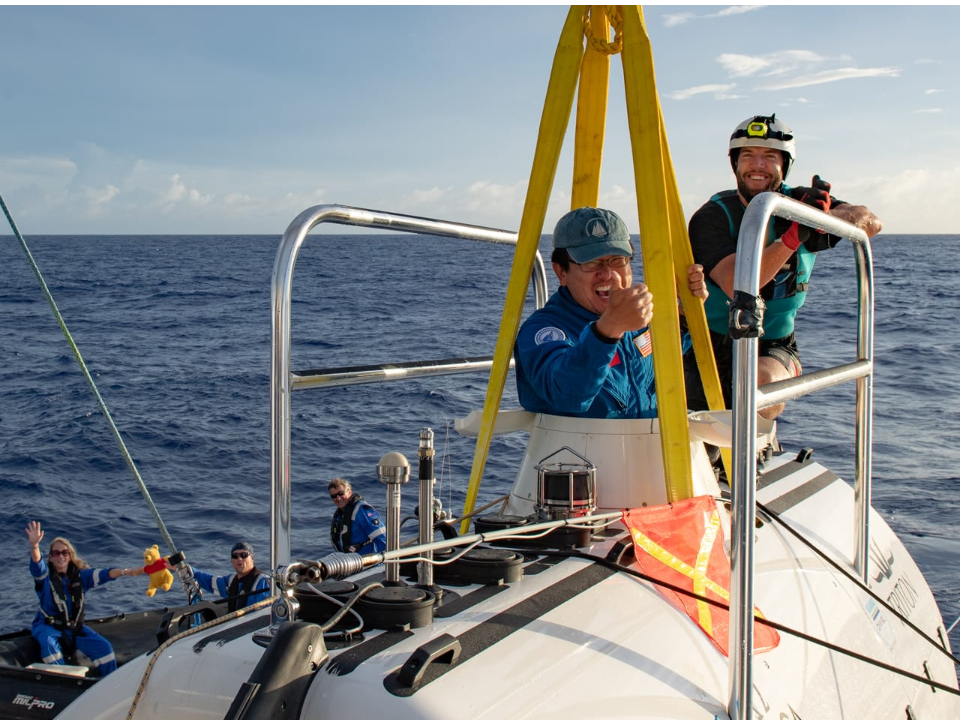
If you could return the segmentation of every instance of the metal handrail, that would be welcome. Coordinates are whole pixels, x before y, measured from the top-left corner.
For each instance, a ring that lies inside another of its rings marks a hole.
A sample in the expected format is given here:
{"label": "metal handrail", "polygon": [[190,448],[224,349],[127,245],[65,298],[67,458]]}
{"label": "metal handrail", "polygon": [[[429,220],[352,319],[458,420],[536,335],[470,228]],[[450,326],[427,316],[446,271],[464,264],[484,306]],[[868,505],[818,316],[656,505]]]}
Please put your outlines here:
{"label": "metal handrail", "polygon": [[[479,357],[457,358],[428,361],[417,361],[376,365],[297,371],[292,373],[292,389],[297,390],[321,387],[328,388],[352,385],[378,383],[432,376],[460,374],[489,370],[492,366],[494,356],[477,356]],[[510,365],[513,368],[514,362],[511,358]]]}
{"label": "metal handrail", "polygon": [[728,708],[731,717],[740,720],[752,718],[752,680],[754,581],[754,531],[756,516],[756,410],[853,379],[857,381],[856,459],[854,488],[856,509],[855,566],[866,584],[868,577],[869,515],[871,501],[873,340],[874,310],[872,254],[868,238],[863,230],[778,193],[762,193],[749,203],[741,226],[734,278],[734,304],[731,308],[731,330],[742,324],[737,300],[756,301],[759,295],[760,258],[765,244],[767,227],[773,216],[785,218],[853,241],[858,274],[858,330],[856,362],[832,367],[785,381],[765,385],[762,392],[757,387],[758,338],[756,333],[733,340],[733,454],[730,628],[730,692]]}
{"label": "metal handrail", "polygon": [[[293,272],[298,254],[309,232],[318,225],[328,223],[500,244],[516,244],[517,233],[485,227],[338,205],[320,205],[305,210],[292,221],[281,239],[273,269],[271,298],[272,320],[271,349],[271,568],[290,562],[291,528],[290,458],[291,392],[295,389],[378,382],[393,378],[483,371],[491,366],[484,358],[461,358],[450,361],[423,360],[392,366],[366,366],[358,368],[340,368],[333,371],[319,370],[295,373],[291,369],[291,300]],[[542,307],[547,297],[547,279],[543,259],[538,251],[532,275],[536,308]]]}

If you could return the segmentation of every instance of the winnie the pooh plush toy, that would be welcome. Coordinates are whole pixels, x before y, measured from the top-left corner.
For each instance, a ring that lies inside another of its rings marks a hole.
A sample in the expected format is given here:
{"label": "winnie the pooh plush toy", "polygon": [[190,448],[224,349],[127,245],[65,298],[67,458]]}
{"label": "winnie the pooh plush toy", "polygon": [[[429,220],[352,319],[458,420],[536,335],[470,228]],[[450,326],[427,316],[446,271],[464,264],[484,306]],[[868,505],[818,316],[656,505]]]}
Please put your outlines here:
{"label": "winnie the pooh plush toy", "polygon": [[143,572],[149,576],[150,583],[146,593],[147,596],[153,596],[158,588],[168,592],[174,580],[172,573],[169,571],[167,559],[160,556],[158,545],[154,545],[145,550],[143,555],[144,563]]}

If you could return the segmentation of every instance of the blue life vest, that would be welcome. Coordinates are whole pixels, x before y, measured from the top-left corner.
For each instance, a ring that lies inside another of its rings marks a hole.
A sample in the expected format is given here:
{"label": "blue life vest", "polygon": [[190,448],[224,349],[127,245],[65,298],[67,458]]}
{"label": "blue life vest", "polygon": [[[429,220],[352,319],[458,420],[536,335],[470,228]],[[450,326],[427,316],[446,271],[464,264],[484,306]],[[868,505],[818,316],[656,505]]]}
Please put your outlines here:
{"label": "blue life vest", "polygon": [[[761,289],[760,293],[766,304],[763,322],[764,339],[774,339],[787,337],[793,333],[796,314],[805,301],[807,288],[814,264],[817,255],[801,244],[798,250],[772,280]],[[729,297],[708,276],[707,281],[709,296],[705,302],[705,309],[710,330],[725,335],[729,332]],[[714,195],[711,200],[721,208],[728,219],[731,238],[737,241],[745,208],[736,190],[727,190]],[[771,218],[767,229],[766,246],[776,239],[774,228],[775,218]],[[788,186],[782,184],[780,192],[789,196],[790,190]]]}

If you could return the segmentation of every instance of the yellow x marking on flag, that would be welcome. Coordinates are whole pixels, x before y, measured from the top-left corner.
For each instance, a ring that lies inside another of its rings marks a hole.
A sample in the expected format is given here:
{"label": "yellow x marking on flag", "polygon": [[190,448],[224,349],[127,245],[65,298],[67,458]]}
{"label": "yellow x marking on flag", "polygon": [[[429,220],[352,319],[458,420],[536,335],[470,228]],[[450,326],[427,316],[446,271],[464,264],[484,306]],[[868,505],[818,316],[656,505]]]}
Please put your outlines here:
{"label": "yellow x marking on flag", "polygon": [[[693,581],[693,592],[702,596],[707,588],[711,590],[729,603],[729,592],[709,578],[706,573],[709,558],[720,527],[719,513],[714,511],[703,535],[694,568],[675,556],[638,530],[633,529],[634,541],[650,555]],[[697,600],[699,624],[712,637],[712,618],[707,603]]]}

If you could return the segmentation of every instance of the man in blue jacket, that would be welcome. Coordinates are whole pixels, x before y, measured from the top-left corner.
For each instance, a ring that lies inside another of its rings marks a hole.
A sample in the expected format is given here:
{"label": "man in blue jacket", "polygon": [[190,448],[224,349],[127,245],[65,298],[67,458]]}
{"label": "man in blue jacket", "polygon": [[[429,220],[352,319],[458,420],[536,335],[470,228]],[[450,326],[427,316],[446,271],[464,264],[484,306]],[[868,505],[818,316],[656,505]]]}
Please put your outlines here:
{"label": "man in blue jacket", "polygon": [[[657,415],[651,340],[648,327],[653,315],[653,296],[643,283],[634,284],[630,262],[634,252],[626,226],[618,215],[605,209],[581,207],[561,217],[554,231],[552,265],[561,285],[557,292],[522,324],[515,343],[516,378],[520,405],[533,412],[588,418],[649,418]],[[689,269],[688,285],[696,297],[706,297],[703,269],[695,265]]]}
{"label": "man in blue jacket", "polygon": [[348,480],[338,477],[328,482],[328,490],[332,501],[337,508],[331,521],[331,541],[338,552],[354,552],[363,555],[382,552],[386,549],[386,539],[385,528],[378,512],[357,493],[353,492],[351,484]]}
{"label": "man in blue jacket", "polygon": [[193,569],[194,576],[202,589],[211,592],[216,592],[223,598],[227,598],[228,611],[232,612],[268,598],[270,593],[270,578],[256,568],[252,544],[240,540],[231,549],[231,562],[234,572],[219,577],[200,570]]}

